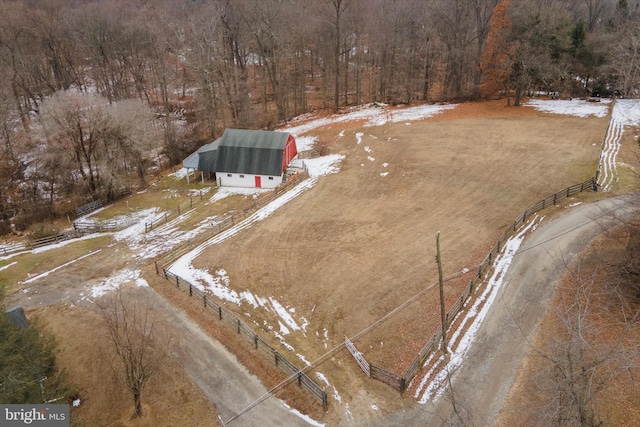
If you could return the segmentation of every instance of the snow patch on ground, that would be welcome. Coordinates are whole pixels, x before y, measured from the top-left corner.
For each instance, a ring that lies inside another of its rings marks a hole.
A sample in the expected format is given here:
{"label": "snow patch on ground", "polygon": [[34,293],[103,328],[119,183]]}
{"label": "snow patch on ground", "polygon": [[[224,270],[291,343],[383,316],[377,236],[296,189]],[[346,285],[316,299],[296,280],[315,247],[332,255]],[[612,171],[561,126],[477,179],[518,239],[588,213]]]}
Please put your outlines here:
{"label": "snow patch on ground", "polygon": [[175,172],[167,175],[167,176],[175,178],[177,180],[184,178],[187,174],[188,173],[188,169],[183,167],[181,168]]}
{"label": "snow patch on ground", "polygon": [[[317,140],[317,136],[297,136],[295,139],[296,143],[297,151],[300,152],[309,150],[313,149],[315,144]],[[343,130],[342,135],[344,135],[344,131]]]}
{"label": "snow patch on ground", "polygon": [[254,197],[262,193],[273,191],[268,189],[254,188],[230,187],[220,187],[214,195],[209,199],[209,203],[213,203],[224,198],[235,195],[252,196]]}
{"label": "snow patch on ground", "polygon": [[282,402],[283,407],[288,410],[293,414],[299,417],[309,424],[310,425],[316,427],[324,427],[325,425],[314,420],[308,416],[302,413],[286,404],[286,403]]}
{"label": "snow patch on ground", "polygon": [[327,388],[329,388],[329,387],[333,389],[333,394],[334,400],[340,403],[342,402],[342,398],[338,391],[337,390],[328,380],[325,375],[319,372],[314,373],[318,379],[322,381],[326,384]]}
{"label": "snow patch on ground", "polygon": [[427,105],[422,105],[413,107],[397,108],[391,108],[383,104],[379,104],[374,106],[356,107],[352,108],[349,112],[341,114],[336,114],[326,117],[313,119],[301,124],[295,125],[289,125],[278,130],[284,130],[294,135],[297,141],[300,135],[304,134],[318,128],[340,123],[356,121],[366,121],[365,126],[380,126],[391,123],[422,120],[433,116],[449,109],[455,108],[457,104]]}
{"label": "snow patch on ground", "polygon": [[10,263],[7,265],[0,267],[0,271],[2,271],[11,267],[12,266],[17,264],[17,261],[13,261],[15,262]]}
{"label": "snow patch on ground", "polygon": [[99,298],[112,291],[116,290],[126,283],[130,282],[139,287],[147,287],[149,286],[145,279],[141,277],[141,271],[139,270],[124,269],[103,281],[98,285],[92,286],[89,292],[92,299]]}
{"label": "snow patch on ground", "polygon": [[584,118],[592,116],[599,117],[606,117],[609,111],[610,100],[604,99],[600,102],[589,102],[585,100],[576,99],[570,100],[544,100],[532,99],[522,105],[526,106],[530,106],[539,111],[555,114],[569,115]]}
{"label": "snow patch on ground", "polygon": [[625,126],[640,126],[640,100],[632,99],[622,99],[616,101],[613,109],[611,119],[603,145],[599,164],[600,172],[599,183],[604,191],[610,191],[613,184],[618,181],[617,162],[617,156],[621,147],[622,136],[625,130]]}

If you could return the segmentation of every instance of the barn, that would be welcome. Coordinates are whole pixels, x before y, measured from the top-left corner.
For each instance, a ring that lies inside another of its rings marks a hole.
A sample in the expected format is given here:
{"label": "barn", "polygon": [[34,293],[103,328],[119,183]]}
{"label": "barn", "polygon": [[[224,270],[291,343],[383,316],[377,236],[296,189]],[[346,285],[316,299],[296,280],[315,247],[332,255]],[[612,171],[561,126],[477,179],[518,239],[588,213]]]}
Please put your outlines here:
{"label": "barn", "polygon": [[273,188],[282,183],[285,171],[290,162],[297,154],[295,139],[291,134],[284,132],[253,130],[226,129],[221,137],[212,143],[202,147],[183,161],[183,167],[188,168],[193,168],[202,172],[214,173],[220,186],[240,187]]}

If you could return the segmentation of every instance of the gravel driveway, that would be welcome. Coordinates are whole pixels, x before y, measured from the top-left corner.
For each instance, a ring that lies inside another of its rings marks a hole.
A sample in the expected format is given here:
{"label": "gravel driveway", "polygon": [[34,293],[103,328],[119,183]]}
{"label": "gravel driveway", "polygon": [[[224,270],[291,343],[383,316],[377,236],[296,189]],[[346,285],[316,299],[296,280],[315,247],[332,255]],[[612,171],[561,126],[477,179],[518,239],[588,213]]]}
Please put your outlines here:
{"label": "gravel driveway", "polygon": [[605,228],[616,225],[617,221],[611,219],[610,212],[615,211],[618,218],[627,218],[638,213],[628,204],[630,197],[622,196],[576,207],[557,219],[542,222],[538,229],[527,238],[516,255],[506,275],[497,299],[479,330],[475,343],[460,368],[453,374],[450,388],[438,399],[425,405],[417,405],[409,410],[391,414],[378,422],[376,426],[401,425],[444,425],[489,426],[494,425],[505,398],[530,347],[528,343],[536,331],[548,301],[553,294],[555,283],[564,269],[565,265]]}

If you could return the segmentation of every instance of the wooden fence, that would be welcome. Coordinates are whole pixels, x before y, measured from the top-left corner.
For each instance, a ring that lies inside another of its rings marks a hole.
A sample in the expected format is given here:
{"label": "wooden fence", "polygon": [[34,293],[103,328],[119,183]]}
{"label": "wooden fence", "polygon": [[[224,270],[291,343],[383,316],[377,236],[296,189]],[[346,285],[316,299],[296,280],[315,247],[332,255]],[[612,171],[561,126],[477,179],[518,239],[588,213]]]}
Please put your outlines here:
{"label": "wooden fence", "polygon": [[87,220],[83,221],[74,221],[73,226],[75,231],[82,235],[93,233],[100,233],[121,231],[139,222],[133,215],[122,220],[90,221]]}
{"label": "wooden fence", "polygon": [[76,210],[76,216],[79,217],[94,211],[98,209],[103,206],[101,200],[96,200],[94,201],[79,207]]}
{"label": "wooden fence", "polygon": [[305,179],[309,177],[308,173],[306,169],[290,177],[287,181],[271,191],[263,193],[254,199],[248,204],[238,211],[224,216],[211,222],[211,227],[205,232],[199,234],[197,238],[186,242],[178,246],[158,260],[157,263],[163,267],[171,263],[188,252],[195,246],[208,240],[216,235],[240,222],[254,212],[274,200],[281,194],[285,192]]}
{"label": "wooden fence", "polygon": [[[190,196],[189,201],[183,203],[178,205],[176,209],[165,211],[163,216],[153,221],[149,222],[145,222],[145,233],[149,232],[161,224],[165,224],[170,220],[168,219],[180,215],[188,210],[193,208],[194,200],[194,196]],[[196,197],[196,202],[203,200],[203,196],[205,193],[201,189]]]}
{"label": "wooden fence", "polygon": [[319,157],[321,155],[315,150],[312,149],[308,150],[302,151],[298,153],[298,159],[310,159]]}
{"label": "wooden fence", "polygon": [[[595,176],[588,180],[568,187],[559,192],[539,201],[521,213],[503,233],[484,259],[479,265],[475,273],[456,302],[448,311],[445,318],[446,328],[450,326],[456,316],[460,311],[473,289],[480,285],[483,280],[483,275],[487,268],[490,268],[506,242],[516,231],[520,225],[524,224],[533,214],[549,206],[556,205],[558,201],[586,190],[598,188]],[[442,338],[442,330],[439,326],[430,339],[426,343],[403,376],[385,370],[370,363],[370,377],[382,381],[403,392],[411,380],[430,355],[435,351]],[[355,360],[360,366],[361,361]]]}
{"label": "wooden fence", "polygon": [[[188,281],[167,270],[169,264],[190,251],[198,243],[192,241],[182,245],[155,262],[156,273],[163,275],[165,279],[173,283],[179,288],[200,301],[205,309],[216,316],[219,320],[234,328],[238,334],[252,342],[256,351],[265,357],[273,361],[276,366],[289,374],[290,382],[295,381],[321,401],[326,411],[328,403],[326,392],[307,375],[304,369],[300,369],[264,340],[240,319],[238,315],[222,306],[214,296],[207,294]],[[238,212],[228,216],[217,222],[208,233],[202,233],[197,242],[203,242],[236,224],[251,213],[275,199],[281,194],[308,177],[308,173],[302,172],[292,177],[273,191],[262,194]],[[281,388],[289,382],[280,383]]]}
{"label": "wooden fence", "polygon": [[359,366],[368,377],[371,377],[371,366],[360,351],[358,351],[354,344],[349,338],[345,336],[345,345],[348,350],[354,358]]}
{"label": "wooden fence", "polygon": [[0,245],[0,254],[4,255],[8,255],[14,253],[22,251],[27,250],[27,247],[25,242],[14,242],[10,243],[6,243],[2,245]]}
{"label": "wooden fence", "polygon": [[0,246],[0,254],[7,255],[27,250],[31,250],[48,245],[57,243],[76,238],[82,235],[75,230],[56,234],[33,240],[29,240],[22,242],[7,244]]}
{"label": "wooden fence", "polygon": [[242,320],[238,315],[222,306],[213,295],[208,295],[188,281],[164,269],[163,268],[162,273],[165,279],[173,283],[180,289],[184,291],[201,302],[203,307],[223,322],[235,329],[238,335],[242,336],[253,343],[255,350],[265,357],[273,361],[275,365],[291,376],[291,381],[296,381],[298,385],[306,389],[322,402],[323,406],[326,411],[328,402],[326,392],[319,386],[306,374],[304,370],[299,368],[287,359],[279,352],[266,342],[247,325]]}

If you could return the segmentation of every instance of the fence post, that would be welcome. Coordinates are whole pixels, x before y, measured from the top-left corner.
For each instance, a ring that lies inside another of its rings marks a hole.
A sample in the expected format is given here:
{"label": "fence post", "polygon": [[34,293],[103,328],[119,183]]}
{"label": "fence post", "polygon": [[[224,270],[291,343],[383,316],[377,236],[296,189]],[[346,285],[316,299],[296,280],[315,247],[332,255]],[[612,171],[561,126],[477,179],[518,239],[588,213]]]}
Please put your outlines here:
{"label": "fence post", "polygon": [[258,349],[258,336],[254,334],[254,344],[256,349]]}
{"label": "fence post", "polygon": [[154,260],[155,270],[157,275],[159,275],[159,272],[158,265],[156,260]]}
{"label": "fence post", "polygon": [[193,284],[189,283],[189,296],[192,296],[192,285]]}
{"label": "fence post", "polygon": [[239,319],[237,321],[237,333],[240,334],[241,327],[241,323]]}
{"label": "fence post", "polygon": [[404,392],[405,391],[406,383],[406,378],[404,377],[402,377],[400,381],[400,392]]}
{"label": "fence post", "polygon": [[222,320],[222,308],[220,305],[218,308],[219,320]]}
{"label": "fence post", "polygon": [[278,366],[278,353],[275,349],[274,351],[275,363],[276,366]]}
{"label": "fence post", "polygon": [[207,298],[206,294],[203,295],[203,300],[204,306],[206,309],[207,305]]}
{"label": "fence post", "polygon": [[179,289],[179,278],[176,274],[175,278],[176,276],[176,285]]}
{"label": "fence post", "polygon": [[556,205],[557,201],[557,193],[554,194],[553,204]]}
{"label": "fence post", "polygon": [[299,371],[297,375],[298,385],[301,386],[302,378],[302,373]]}

